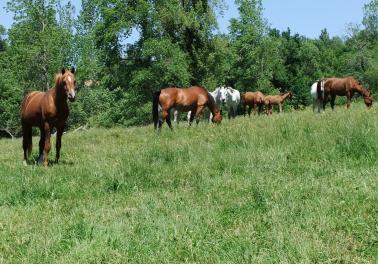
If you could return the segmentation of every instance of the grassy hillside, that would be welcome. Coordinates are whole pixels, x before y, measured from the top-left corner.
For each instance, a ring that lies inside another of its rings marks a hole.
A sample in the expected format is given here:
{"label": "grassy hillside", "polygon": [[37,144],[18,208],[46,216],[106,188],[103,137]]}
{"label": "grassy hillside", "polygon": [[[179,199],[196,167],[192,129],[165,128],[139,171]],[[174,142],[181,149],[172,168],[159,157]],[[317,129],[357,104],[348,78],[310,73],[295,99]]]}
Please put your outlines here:
{"label": "grassy hillside", "polygon": [[[349,112],[342,108],[319,115],[306,111],[265,117],[238,118],[232,121],[226,121],[219,126],[201,124],[188,129],[184,122],[171,133],[166,126],[158,136],[151,127],[136,128],[92,129],[84,132],[68,133],[63,136],[61,163],[47,168],[22,165],[21,139],[0,141],[0,262],[52,263],[108,263],[194,262],[201,263],[248,263],[297,262],[377,263],[378,256],[378,107],[368,110],[355,102]],[[34,137],[34,155],[36,151],[38,139]],[[53,147],[50,159],[55,155]]]}

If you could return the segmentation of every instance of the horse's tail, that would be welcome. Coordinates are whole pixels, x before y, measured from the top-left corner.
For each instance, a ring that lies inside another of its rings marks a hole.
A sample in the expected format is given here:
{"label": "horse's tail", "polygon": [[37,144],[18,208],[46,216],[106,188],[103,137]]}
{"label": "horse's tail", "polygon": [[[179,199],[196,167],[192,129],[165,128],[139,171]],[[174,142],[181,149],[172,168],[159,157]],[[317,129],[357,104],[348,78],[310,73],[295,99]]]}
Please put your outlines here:
{"label": "horse's tail", "polygon": [[320,79],[317,84],[317,96],[318,100],[323,101],[324,97],[324,80],[322,79]]}
{"label": "horse's tail", "polygon": [[323,83],[324,82],[321,78],[318,82],[317,86],[316,84],[316,89],[317,99],[321,101],[322,103],[323,101],[324,94],[323,92],[324,90],[322,89]]}
{"label": "horse's tail", "polygon": [[159,122],[159,99],[161,91],[161,90],[154,92],[153,97],[152,113],[153,117],[154,127],[156,129]]}

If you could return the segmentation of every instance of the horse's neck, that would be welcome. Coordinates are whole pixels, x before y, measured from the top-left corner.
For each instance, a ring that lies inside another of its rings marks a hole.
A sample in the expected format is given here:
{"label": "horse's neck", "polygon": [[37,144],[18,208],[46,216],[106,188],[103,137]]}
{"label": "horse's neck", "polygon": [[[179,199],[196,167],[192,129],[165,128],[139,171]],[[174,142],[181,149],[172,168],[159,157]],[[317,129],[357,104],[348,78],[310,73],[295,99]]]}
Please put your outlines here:
{"label": "horse's neck", "polygon": [[281,100],[286,100],[287,98],[290,94],[289,92],[287,93],[286,93],[282,95],[281,96]]}
{"label": "horse's neck", "polygon": [[369,95],[369,94],[368,90],[364,88],[359,88],[361,89],[356,89],[359,94],[364,97],[370,96]]}
{"label": "horse's neck", "polygon": [[210,99],[209,101],[208,99],[208,107],[212,114],[214,115],[218,112],[219,112],[218,106],[217,106],[216,102]]}
{"label": "horse's neck", "polygon": [[67,95],[65,91],[63,86],[61,85],[56,84],[51,90],[52,95],[54,99],[55,103],[58,107],[61,106],[66,106],[67,104]]}

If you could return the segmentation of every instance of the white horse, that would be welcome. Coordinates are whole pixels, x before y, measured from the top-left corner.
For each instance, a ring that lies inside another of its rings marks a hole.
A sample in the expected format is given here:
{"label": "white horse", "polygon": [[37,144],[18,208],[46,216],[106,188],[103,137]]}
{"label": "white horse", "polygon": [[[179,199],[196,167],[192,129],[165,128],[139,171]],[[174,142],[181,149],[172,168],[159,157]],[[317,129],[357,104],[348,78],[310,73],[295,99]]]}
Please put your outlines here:
{"label": "white horse", "polygon": [[239,105],[240,101],[240,92],[237,90],[230,87],[221,87],[221,102],[225,103],[227,107],[228,113],[228,118],[230,119],[231,117],[235,118],[237,111],[237,106]]}
{"label": "white horse", "polygon": [[317,92],[317,86],[319,81],[322,83],[320,83],[321,87],[321,92],[324,93],[324,80],[318,80],[316,82],[312,84],[310,93],[313,100],[313,112],[315,112],[315,108],[317,105],[318,109],[318,113],[320,113],[321,109],[321,100],[319,100]]}
{"label": "white horse", "polygon": [[[217,87],[213,92],[209,92],[209,93],[213,98],[214,99],[217,106],[219,107],[221,103],[221,87]],[[175,110],[174,111],[174,123],[176,123],[176,126],[179,122],[179,111]],[[187,115],[187,118],[188,122],[189,122],[191,114],[191,111],[189,111]],[[210,113],[210,119],[209,117],[210,123],[212,118],[212,113]],[[196,120],[196,121],[198,125],[199,119],[199,115]]]}

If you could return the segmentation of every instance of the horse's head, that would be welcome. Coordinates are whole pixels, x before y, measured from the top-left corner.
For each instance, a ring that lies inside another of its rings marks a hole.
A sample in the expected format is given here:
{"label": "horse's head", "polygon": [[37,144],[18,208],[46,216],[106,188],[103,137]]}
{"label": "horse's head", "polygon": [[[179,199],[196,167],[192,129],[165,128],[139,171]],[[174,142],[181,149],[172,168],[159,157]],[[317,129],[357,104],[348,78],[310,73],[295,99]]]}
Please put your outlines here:
{"label": "horse's head", "polygon": [[62,69],[61,74],[60,80],[61,84],[64,88],[65,93],[66,91],[67,97],[71,102],[75,100],[76,90],[76,83],[74,73],[75,75],[75,68],[73,67],[72,66],[70,70]]}
{"label": "horse's head", "polygon": [[365,88],[363,94],[365,106],[366,105],[369,109],[372,105],[373,101],[373,97],[370,91],[369,91]]}
{"label": "horse's head", "polygon": [[220,102],[221,98],[221,89],[222,88],[218,87],[212,92],[209,93],[212,95],[216,102]]}
{"label": "horse's head", "polygon": [[372,106],[373,101],[373,97],[370,91],[366,88],[358,81],[354,79],[352,80],[353,88],[355,89],[363,96],[365,105],[369,108]]}
{"label": "horse's head", "polygon": [[213,117],[212,118],[212,122],[216,124],[220,124],[222,120],[222,117],[221,112],[218,108],[214,113]]}
{"label": "horse's head", "polygon": [[225,103],[226,99],[226,89],[223,85],[221,88],[220,86],[219,93],[220,97],[220,101],[223,103]]}
{"label": "horse's head", "polygon": [[224,87],[222,86],[220,90],[221,97],[220,98],[221,102],[224,103],[229,100],[232,96],[232,92],[229,87]]}

